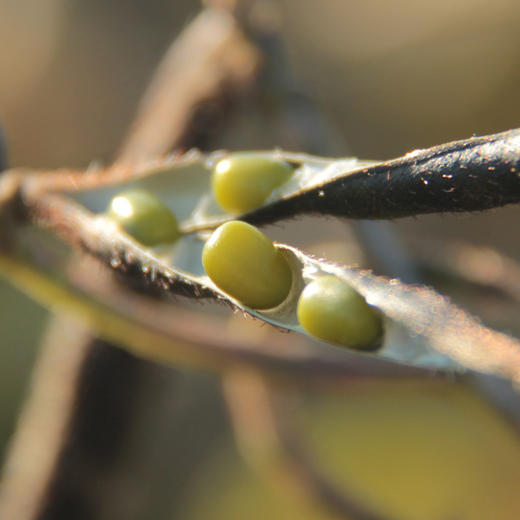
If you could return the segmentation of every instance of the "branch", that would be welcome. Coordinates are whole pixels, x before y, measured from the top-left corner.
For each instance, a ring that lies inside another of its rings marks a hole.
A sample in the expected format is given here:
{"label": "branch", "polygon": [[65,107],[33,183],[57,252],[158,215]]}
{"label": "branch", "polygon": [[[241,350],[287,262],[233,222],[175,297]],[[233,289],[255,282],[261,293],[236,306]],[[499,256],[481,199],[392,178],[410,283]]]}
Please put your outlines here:
{"label": "branch", "polygon": [[216,126],[252,85],[260,65],[260,54],[246,38],[231,14],[221,9],[205,8],[174,42],[165,56],[143,99],[137,118],[119,154],[119,160],[128,163],[166,153],[172,146],[178,149],[188,149],[194,146],[203,147],[208,141],[208,137],[214,134]]}
{"label": "branch", "polygon": [[[68,436],[68,424],[75,412],[76,378],[85,359],[84,341],[88,337],[88,332],[84,324],[57,317],[48,331],[44,342],[42,355],[40,355],[33,373],[30,396],[23,409],[9,453],[4,472],[5,479],[0,487],[0,517],[20,520],[40,518],[39,513],[43,504],[54,472],[57,466],[60,450]],[[55,348],[61,346],[62,341],[66,341],[66,348]]]}

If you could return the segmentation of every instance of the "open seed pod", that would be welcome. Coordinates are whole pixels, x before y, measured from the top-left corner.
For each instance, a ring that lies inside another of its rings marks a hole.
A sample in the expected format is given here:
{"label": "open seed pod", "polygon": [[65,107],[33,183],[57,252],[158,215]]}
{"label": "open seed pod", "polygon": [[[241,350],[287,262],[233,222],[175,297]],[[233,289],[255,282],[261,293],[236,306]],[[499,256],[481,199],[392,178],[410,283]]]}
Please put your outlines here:
{"label": "open seed pod", "polygon": [[[515,380],[520,378],[520,345],[517,340],[489,329],[430,288],[407,285],[397,280],[377,276],[367,271],[314,258],[288,244],[274,244],[286,259],[291,272],[291,285],[287,296],[273,308],[252,308],[222,289],[204,273],[201,260],[202,251],[211,231],[224,222],[239,219],[260,225],[289,218],[305,212],[367,218],[404,215],[406,206],[416,213],[431,211],[461,211],[496,206],[515,201],[519,192],[520,153],[515,152],[520,146],[519,130],[496,135],[470,139],[407,155],[400,159],[383,163],[345,159],[329,159],[278,151],[255,152],[256,156],[291,165],[292,174],[268,195],[260,207],[242,216],[229,215],[217,204],[212,189],[212,168],[228,154],[224,152],[205,154],[196,151],[132,167],[117,165],[107,170],[91,170],[85,173],[64,172],[47,181],[35,175],[25,181],[24,197],[34,223],[56,230],[67,241],[77,243],[111,268],[145,287],[155,295],[165,297],[181,295],[201,300],[210,299],[218,301],[280,328],[306,334],[297,317],[298,300],[305,286],[322,276],[331,276],[354,288],[368,304],[380,312],[383,320],[382,331],[367,355],[385,358],[413,366],[467,368],[496,374]],[[169,246],[145,247],[119,228],[103,212],[110,200],[122,190],[145,189],[161,199],[177,217],[183,235]],[[449,206],[449,199],[459,188],[481,182],[482,190],[471,190],[472,195],[453,199],[457,204]],[[500,189],[493,191],[490,176],[501,175],[510,189],[507,196]],[[433,203],[436,189],[446,195],[436,207]],[[413,194],[416,203],[409,205]],[[364,200],[366,209],[360,212]]]}

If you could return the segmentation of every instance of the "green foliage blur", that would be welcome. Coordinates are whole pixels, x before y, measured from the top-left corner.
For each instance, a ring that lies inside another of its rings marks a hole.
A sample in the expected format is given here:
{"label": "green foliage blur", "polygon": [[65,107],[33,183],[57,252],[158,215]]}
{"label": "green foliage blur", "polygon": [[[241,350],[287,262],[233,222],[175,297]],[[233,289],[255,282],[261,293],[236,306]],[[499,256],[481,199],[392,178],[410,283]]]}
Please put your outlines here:
{"label": "green foliage blur", "polygon": [[12,433],[15,421],[24,396],[26,392],[30,373],[47,315],[46,311],[2,280],[0,286],[1,329],[0,354],[0,466],[3,461],[6,448],[6,443]]}
{"label": "green foliage blur", "polygon": [[[337,395],[314,393],[307,401],[304,412],[298,414],[298,425],[304,438],[312,448],[321,470],[338,482],[348,484],[350,490],[381,513],[400,520],[435,520],[453,518],[479,520],[514,519],[520,511],[517,483],[520,478],[520,446],[516,433],[491,407],[463,387],[440,385],[436,383],[384,383],[353,385]],[[327,514],[303,510],[295,514],[291,500],[280,491],[280,483],[274,474],[271,481],[261,481],[245,467],[233,446],[227,445],[207,466],[188,491],[182,518],[211,520],[248,518],[252,520],[297,518],[318,520],[330,518]]]}

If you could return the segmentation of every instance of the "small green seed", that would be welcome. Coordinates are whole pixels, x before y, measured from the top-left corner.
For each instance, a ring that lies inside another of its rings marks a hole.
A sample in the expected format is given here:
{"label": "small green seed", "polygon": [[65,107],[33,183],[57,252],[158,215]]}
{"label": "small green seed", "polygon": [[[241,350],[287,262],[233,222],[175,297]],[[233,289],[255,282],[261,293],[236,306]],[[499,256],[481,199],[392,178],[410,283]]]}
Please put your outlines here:
{"label": "small green seed", "polygon": [[249,307],[257,309],[265,309],[277,306],[287,297],[291,287],[292,276],[290,268],[281,251],[274,247],[271,241],[255,227],[240,221],[230,221],[220,226],[205,244],[202,255],[202,263],[207,274],[214,283],[221,289]]}
{"label": "small green seed", "polygon": [[165,243],[171,243],[177,240],[180,235],[179,227],[175,216],[169,208],[155,195],[145,190],[139,189],[133,189],[121,193],[112,199],[107,212],[109,217],[115,221],[130,235],[136,240],[146,246],[153,246]]}
{"label": "small green seed", "polygon": [[298,320],[303,328],[311,335],[319,339],[347,347],[362,350],[374,350],[378,345],[378,341],[382,334],[382,320],[380,312],[367,304],[364,298],[349,285],[333,276],[323,276],[315,280],[306,286],[299,298],[297,309]]}
{"label": "small green seed", "polygon": [[216,164],[213,174],[213,188],[216,200],[223,209],[232,214],[240,214],[254,209],[261,206],[274,189],[288,180],[293,172],[293,168],[287,163],[259,153],[234,153],[227,156]]}

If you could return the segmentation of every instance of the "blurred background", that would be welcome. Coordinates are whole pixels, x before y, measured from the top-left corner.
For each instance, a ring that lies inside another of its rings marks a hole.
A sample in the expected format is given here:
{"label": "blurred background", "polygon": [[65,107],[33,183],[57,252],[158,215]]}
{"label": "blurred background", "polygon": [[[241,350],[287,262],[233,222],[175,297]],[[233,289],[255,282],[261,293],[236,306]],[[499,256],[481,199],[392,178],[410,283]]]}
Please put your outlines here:
{"label": "blurred background", "polygon": [[[324,153],[382,160],[451,140],[520,127],[520,3],[510,0],[412,1],[281,0],[259,2],[254,16],[278,29],[284,51],[283,73],[290,84],[313,100],[332,137]],[[92,161],[107,163],[113,160],[151,77],[168,46],[201,9],[200,1],[171,0],[3,0],[0,5],[0,31],[4,44],[0,48],[0,120],[6,136],[10,166],[87,168]],[[520,517],[520,498],[514,493],[520,477],[520,444],[510,421],[465,386],[435,382],[400,385],[383,381],[351,385],[330,395],[325,389],[303,388],[293,415],[324,466],[338,482],[349,482],[366,501],[403,519],[511,519]],[[149,486],[124,508],[116,509],[105,518],[308,518],[245,466],[234,446],[217,376],[177,372],[161,367],[142,386],[167,388],[157,404],[141,396],[139,417],[125,450],[142,450],[141,466]],[[20,409],[30,389],[30,376],[48,316],[45,311],[2,281],[0,285],[0,467],[4,460]],[[392,222],[389,226],[412,256],[417,240],[439,245],[453,239],[493,248],[520,261],[517,231],[520,209],[510,207],[482,214],[459,216],[428,216]],[[471,292],[465,285],[448,278],[428,279],[497,328],[520,336],[517,301],[499,302],[497,294]],[[244,106],[214,143],[214,148],[267,148],[295,142],[269,130],[268,118]],[[347,260],[358,253],[344,252],[338,237],[350,236],[343,224],[329,223],[319,243],[310,243],[305,222],[294,222],[287,236],[313,252]],[[110,492],[116,501],[127,501],[124,469],[119,469]],[[262,105],[267,114],[280,101],[275,94]],[[322,518],[314,511],[309,518]]]}

